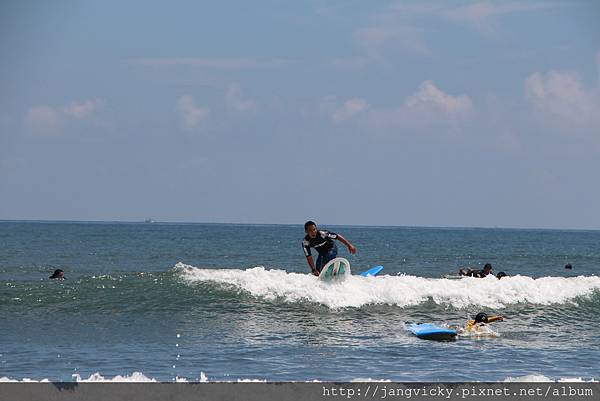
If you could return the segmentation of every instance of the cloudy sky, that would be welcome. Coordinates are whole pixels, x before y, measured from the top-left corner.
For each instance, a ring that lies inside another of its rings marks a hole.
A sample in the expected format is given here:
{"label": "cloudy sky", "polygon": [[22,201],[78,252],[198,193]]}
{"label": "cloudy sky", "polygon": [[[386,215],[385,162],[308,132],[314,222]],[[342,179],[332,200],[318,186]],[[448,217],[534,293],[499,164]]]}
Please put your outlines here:
{"label": "cloudy sky", "polygon": [[153,2],[149,1],[8,1],[0,4],[0,219],[98,220],[263,223],[303,223],[307,218],[326,224],[566,228],[600,229],[600,3],[593,1],[292,1]]}

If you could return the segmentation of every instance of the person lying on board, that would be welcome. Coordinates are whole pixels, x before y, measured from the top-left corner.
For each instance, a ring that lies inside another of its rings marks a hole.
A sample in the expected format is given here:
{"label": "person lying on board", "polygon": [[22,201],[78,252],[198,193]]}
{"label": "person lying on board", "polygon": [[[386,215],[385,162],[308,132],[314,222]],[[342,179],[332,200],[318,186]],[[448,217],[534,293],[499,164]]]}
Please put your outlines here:
{"label": "person lying on board", "polygon": [[[318,230],[315,222],[311,221],[307,221],[304,226],[306,235],[302,242],[303,251],[307,259],[308,264],[315,276],[319,276],[320,273],[325,264],[337,257],[338,250],[334,240],[338,240],[346,246],[351,254],[356,254],[356,248],[347,240],[342,236],[333,232],[324,230]],[[316,249],[318,253],[316,265],[311,254],[311,247]]]}
{"label": "person lying on board", "polygon": [[459,274],[462,276],[475,277],[479,278],[483,278],[490,274],[492,274],[492,265],[488,263],[487,262],[482,270],[478,270],[469,268],[466,272],[463,268],[459,268]]}
{"label": "person lying on board", "polygon": [[464,331],[468,332],[479,331],[488,324],[497,321],[503,321],[504,317],[500,315],[494,316],[488,316],[485,312],[480,312],[473,319],[468,321]]}

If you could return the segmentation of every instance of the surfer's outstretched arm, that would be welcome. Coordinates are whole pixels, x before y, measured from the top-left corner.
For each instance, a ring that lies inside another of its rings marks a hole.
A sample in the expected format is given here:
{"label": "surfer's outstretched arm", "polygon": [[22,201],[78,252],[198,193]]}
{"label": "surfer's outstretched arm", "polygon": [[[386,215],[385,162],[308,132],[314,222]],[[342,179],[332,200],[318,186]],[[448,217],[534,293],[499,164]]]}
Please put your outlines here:
{"label": "surfer's outstretched arm", "polygon": [[341,235],[339,234],[337,234],[337,239],[345,245],[348,249],[351,254],[355,254],[356,252],[356,247],[355,247],[347,240]]}

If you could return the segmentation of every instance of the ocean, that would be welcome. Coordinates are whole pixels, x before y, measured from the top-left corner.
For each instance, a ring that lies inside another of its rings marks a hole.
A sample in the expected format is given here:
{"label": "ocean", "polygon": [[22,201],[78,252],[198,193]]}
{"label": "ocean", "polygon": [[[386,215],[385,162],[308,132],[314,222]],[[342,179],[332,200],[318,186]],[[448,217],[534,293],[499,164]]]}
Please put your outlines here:
{"label": "ocean", "polygon": [[[0,380],[85,381],[89,380],[228,381],[345,381],[368,380],[416,381],[474,381],[600,379],[600,231],[452,228],[320,226],[342,234],[359,249],[353,256],[339,243],[339,256],[349,259],[354,276],[336,282],[324,282],[311,275],[301,248],[302,225],[52,222],[4,222],[0,223]],[[462,326],[478,312],[504,315],[505,321],[492,323],[490,336],[461,335],[454,342],[439,342],[417,339],[405,329],[412,322],[433,322],[441,325]],[[505,271],[510,277],[457,278],[458,267],[481,267],[490,262],[496,272]],[[355,275],[377,264],[385,267],[377,277],[365,278]],[[54,269],[65,270],[66,281],[48,280]],[[569,262],[573,270],[563,268]]]}

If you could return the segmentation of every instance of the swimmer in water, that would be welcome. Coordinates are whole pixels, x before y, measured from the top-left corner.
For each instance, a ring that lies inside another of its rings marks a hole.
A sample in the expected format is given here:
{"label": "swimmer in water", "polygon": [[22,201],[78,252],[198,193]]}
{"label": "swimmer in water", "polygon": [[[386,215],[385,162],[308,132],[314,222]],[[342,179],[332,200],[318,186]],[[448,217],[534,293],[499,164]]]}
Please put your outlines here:
{"label": "swimmer in water", "polygon": [[52,275],[48,277],[50,278],[48,279],[54,279],[63,280],[65,279],[64,272],[64,271],[60,269],[56,269]]}
{"label": "swimmer in water", "polygon": [[488,324],[497,321],[503,321],[504,317],[500,315],[494,316],[488,316],[485,312],[480,312],[473,319],[468,321],[464,331],[470,333],[474,333],[490,331],[487,327]]}

